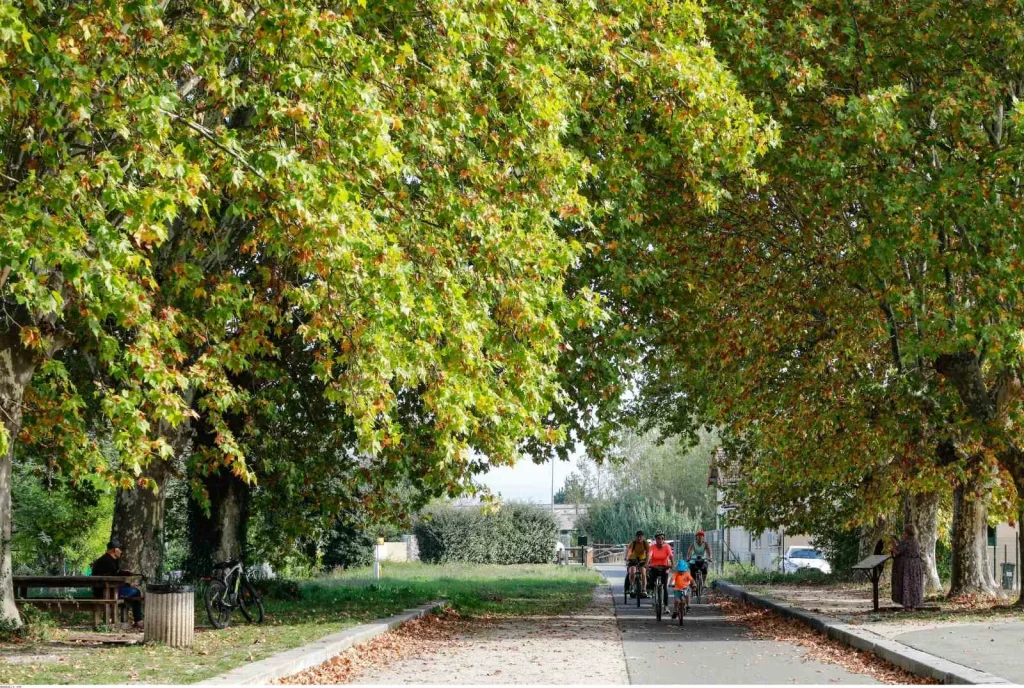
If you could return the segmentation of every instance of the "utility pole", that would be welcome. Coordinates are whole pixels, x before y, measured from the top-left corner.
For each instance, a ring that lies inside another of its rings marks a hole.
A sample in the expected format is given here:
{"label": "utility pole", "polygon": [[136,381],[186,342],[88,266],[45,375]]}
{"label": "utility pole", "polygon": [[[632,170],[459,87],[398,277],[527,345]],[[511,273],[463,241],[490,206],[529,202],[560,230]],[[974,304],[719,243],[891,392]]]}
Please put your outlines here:
{"label": "utility pole", "polygon": [[551,461],[551,510],[552,516],[554,513],[554,495],[555,473],[555,458],[556,457],[552,456]]}

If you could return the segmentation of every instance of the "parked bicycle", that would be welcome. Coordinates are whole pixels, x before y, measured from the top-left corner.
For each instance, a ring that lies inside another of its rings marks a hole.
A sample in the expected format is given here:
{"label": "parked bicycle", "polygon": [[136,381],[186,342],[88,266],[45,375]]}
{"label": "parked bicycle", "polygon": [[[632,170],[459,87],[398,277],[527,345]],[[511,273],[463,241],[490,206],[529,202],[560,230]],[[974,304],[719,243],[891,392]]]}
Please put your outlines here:
{"label": "parked bicycle", "polygon": [[203,579],[207,584],[204,596],[205,605],[210,622],[217,629],[227,628],[234,610],[238,609],[249,623],[263,623],[265,616],[263,602],[250,581],[246,577],[243,564],[238,560],[214,564],[214,575]]}

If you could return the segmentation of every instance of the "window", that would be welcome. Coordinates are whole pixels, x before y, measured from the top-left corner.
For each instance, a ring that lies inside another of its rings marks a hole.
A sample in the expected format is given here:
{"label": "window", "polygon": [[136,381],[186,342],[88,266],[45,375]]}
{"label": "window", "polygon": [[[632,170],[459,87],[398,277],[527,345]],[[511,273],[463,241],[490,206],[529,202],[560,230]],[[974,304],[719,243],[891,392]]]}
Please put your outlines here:
{"label": "window", "polygon": [[790,558],[803,559],[811,559],[818,560],[823,559],[822,554],[816,550],[807,548],[809,549],[798,549],[791,552]]}

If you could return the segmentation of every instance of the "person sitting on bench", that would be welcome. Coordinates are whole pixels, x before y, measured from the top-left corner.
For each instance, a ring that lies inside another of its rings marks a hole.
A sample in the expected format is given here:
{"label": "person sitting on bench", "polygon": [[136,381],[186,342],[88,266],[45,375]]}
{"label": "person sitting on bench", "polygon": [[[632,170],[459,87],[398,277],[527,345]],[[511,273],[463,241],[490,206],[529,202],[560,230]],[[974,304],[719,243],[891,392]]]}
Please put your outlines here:
{"label": "person sitting on bench", "polygon": [[[119,576],[132,574],[132,571],[121,568],[120,559],[123,553],[122,545],[117,537],[113,537],[108,544],[107,551],[92,564],[91,576]],[[142,596],[141,591],[128,583],[124,583],[118,590],[118,596],[131,603],[133,620],[132,628],[143,628]],[[94,597],[103,597],[103,588],[93,588]]]}

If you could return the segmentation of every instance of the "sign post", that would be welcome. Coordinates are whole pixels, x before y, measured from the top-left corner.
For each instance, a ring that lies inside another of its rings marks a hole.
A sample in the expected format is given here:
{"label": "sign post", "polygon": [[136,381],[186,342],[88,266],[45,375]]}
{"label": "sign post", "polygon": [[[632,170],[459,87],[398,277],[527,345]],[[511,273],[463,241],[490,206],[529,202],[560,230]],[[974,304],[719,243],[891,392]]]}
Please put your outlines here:
{"label": "sign post", "polygon": [[384,544],[384,538],[378,538],[375,546],[374,565],[374,577],[379,580],[381,577],[381,568],[380,564],[381,558],[381,549]]}
{"label": "sign post", "polygon": [[873,589],[873,608],[875,612],[879,611],[879,584],[885,564],[891,557],[891,555],[882,554],[880,555],[871,555],[851,568],[854,570],[864,571],[871,581]]}

